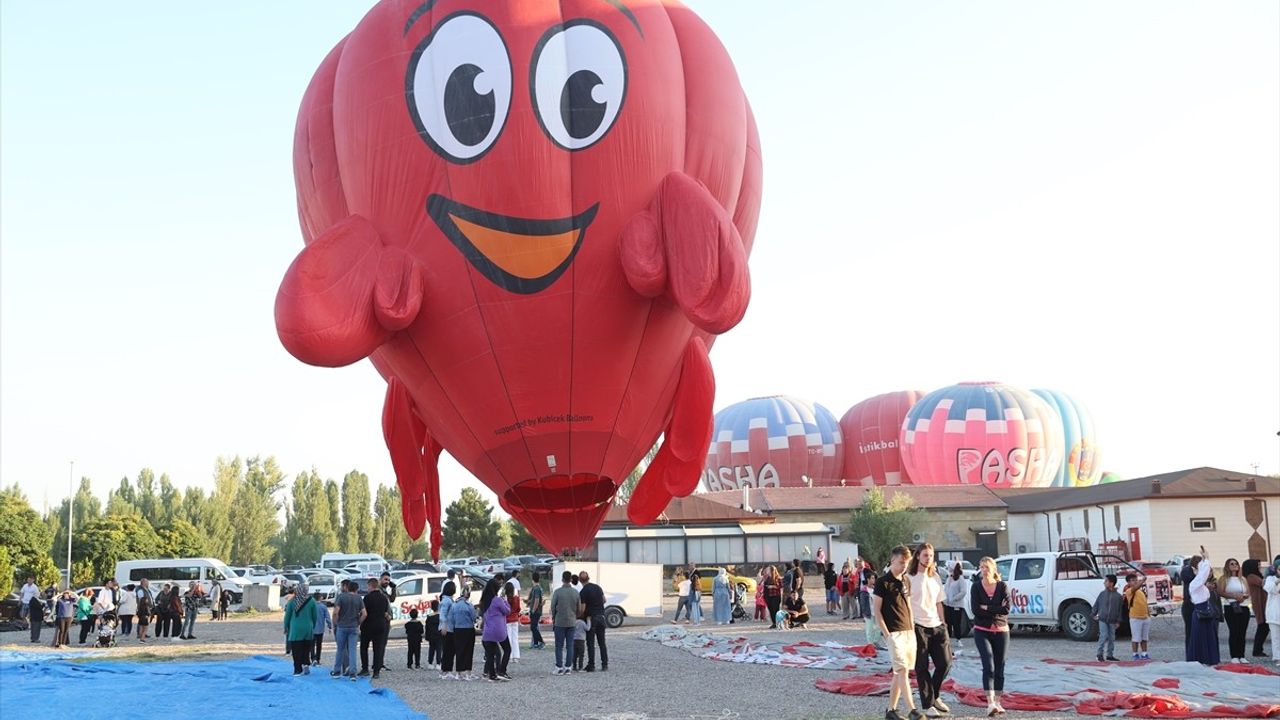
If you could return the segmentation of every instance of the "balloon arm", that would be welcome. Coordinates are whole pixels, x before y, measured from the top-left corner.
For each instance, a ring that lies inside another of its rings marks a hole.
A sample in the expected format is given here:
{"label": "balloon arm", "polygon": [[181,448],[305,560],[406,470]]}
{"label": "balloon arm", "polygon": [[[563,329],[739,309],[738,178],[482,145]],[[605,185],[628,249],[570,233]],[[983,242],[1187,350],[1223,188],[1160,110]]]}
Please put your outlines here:
{"label": "balloon arm", "polygon": [[666,428],[663,444],[640,480],[628,504],[628,517],[638,525],[648,524],[658,517],[674,497],[685,497],[696,489],[713,431],[713,407],[715,383],[705,344],[695,336],[687,344],[673,404],[672,418]]}
{"label": "balloon arm", "polygon": [[666,291],[697,327],[712,334],[723,333],[737,324],[745,313],[751,292],[746,253],[739,231],[729,215],[702,183],[679,171],[668,174],[660,183],[656,195],[649,208],[632,218],[623,229],[621,237],[621,256],[624,272],[632,288],[644,297],[656,297]]}
{"label": "balloon arm", "polygon": [[428,432],[406,387],[393,375],[388,382],[382,418],[384,437],[390,454],[400,493],[402,519],[409,535],[415,540],[421,536],[425,526],[430,525],[430,544],[433,560],[438,561],[442,537],[441,524],[441,503],[439,487],[438,459],[442,447]]}
{"label": "balloon arm", "polygon": [[278,335],[288,351],[303,362],[323,366],[344,366],[365,358],[387,340],[393,332],[406,328],[419,314],[425,287],[421,269],[403,249],[383,245],[374,226],[360,215],[351,215],[322,234],[301,251],[289,268],[276,296],[275,317]]}

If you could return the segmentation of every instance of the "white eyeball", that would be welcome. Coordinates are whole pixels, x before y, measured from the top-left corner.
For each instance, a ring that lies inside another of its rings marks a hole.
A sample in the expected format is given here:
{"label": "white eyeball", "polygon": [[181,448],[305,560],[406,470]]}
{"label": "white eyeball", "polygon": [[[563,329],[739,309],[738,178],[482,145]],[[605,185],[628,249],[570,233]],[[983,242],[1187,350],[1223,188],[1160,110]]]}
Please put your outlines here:
{"label": "white eyeball", "polygon": [[406,94],[411,117],[421,137],[438,153],[454,162],[465,163],[479,159],[496,141],[505,123],[512,97],[512,69],[509,54],[500,34],[490,21],[473,13],[460,13],[445,18],[415,50],[409,64],[406,77]]}
{"label": "white eyeball", "polygon": [[620,45],[607,29],[590,21],[581,20],[551,29],[543,38],[535,51],[531,79],[531,92],[537,116],[545,132],[558,145],[569,150],[583,149],[600,140],[614,124],[624,100],[627,81],[627,69]]}

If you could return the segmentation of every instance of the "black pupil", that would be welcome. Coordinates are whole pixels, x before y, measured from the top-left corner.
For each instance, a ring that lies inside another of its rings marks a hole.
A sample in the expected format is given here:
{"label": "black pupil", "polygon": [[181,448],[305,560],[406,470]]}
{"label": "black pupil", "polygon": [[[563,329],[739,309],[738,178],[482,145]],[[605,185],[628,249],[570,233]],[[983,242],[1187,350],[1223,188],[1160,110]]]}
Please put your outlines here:
{"label": "black pupil", "polygon": [[596,102],[592,97],[592,90],[603,83],[597,74],[589,70],[578,70],[567,79],[560,98],[560,111],[564,125],[571,137],[580,140],[589,137],[601,126],[607,109],[605,104]]}
{"label": "black pupil", "polygon": [[475,89],[475,78],[484,71],[474,64],[462,64],[451,73],[447,81],[444,94],[444,108],[446,120],[453,135],[462,144],[468,146],[478,145],[487,137],[495,122],[496,100],[493,90],[481,96]]}

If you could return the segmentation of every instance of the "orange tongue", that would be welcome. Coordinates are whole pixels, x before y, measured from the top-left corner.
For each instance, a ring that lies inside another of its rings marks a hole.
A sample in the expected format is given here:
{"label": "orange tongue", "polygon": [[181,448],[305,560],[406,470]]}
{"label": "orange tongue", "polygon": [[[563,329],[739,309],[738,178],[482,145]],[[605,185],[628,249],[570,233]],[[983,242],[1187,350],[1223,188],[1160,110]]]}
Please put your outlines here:
{"label": "orange tongue", "polygon": [[450,213],[450,218],[476,249],[501,269],[514,276],[525,279],[533,279],[543,277],[561,265],[573,249],[581,230],[574,229],[564,233],[549,235],[530,235],[510,233],[485,227],[465,220]]}

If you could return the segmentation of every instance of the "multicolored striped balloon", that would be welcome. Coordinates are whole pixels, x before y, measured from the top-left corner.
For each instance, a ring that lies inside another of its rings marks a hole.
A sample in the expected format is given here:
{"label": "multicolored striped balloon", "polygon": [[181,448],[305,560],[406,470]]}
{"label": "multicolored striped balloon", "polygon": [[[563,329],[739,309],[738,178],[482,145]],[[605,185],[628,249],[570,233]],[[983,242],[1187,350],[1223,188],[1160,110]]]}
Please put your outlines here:
{"label": "multicolored striped balloon", "polygon": [[864,400],[851,407],[839,421],[844,441],[844,465],[843,476],[848,483],[866,486],[911,484],[910,476],[903,470],[899,447],[899,435],[904,420],[909,410],[925,393],[918,391],[900,391],[878,395]]}
{"label": "multicolored striped balloon", "polygon": [[1026,390],[992,382],[975,382],[949,386],[928,394],[911,408],[902,426],[900,448],[905,469],[915,485],[982,484],[994,487],[1046,487],[1055,479],[1063,454],[1062,424],[1055,410],[1041,398]]}
{"label": "multicolored striped balloon", "polygon": [[780,487],[827,486],[839,484],[843,465],[843,446],[840,427],[834,415],[822,405],[786,396],[773,396],[751,399],[729,406],[715,415],[713,437],[707,456],[703,477],[704,484],[710,491],[748,487]]}
{"label": "multicolored striped balloon", "polygon": [[1034,393],[1044,399],[1057,411],[1062,422],[1064,437],[1064,460],[1052,485],[1056,487],[1077,487],[1097,484],[1102,474],[1099,451],[1092,417],[1087,408],[1068,395],[1055,390],[1043,389],[1032,389]]}

